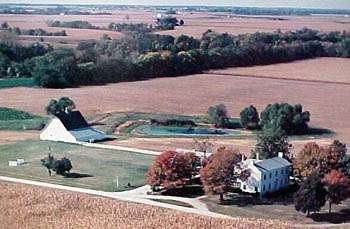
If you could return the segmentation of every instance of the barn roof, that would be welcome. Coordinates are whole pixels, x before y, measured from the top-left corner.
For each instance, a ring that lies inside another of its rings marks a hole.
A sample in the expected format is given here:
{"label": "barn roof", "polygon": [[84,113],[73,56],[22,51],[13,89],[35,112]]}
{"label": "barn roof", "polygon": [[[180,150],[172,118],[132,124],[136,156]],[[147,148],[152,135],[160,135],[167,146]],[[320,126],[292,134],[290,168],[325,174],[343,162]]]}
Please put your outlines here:
{"label": "barn roof", "polygon": [[62,123],[68,131],[71,130],[76,129],[89,127],[88,123],[79,111],[73,111],[69,112],[61,112],[55,115]]}
{"label": "barn roof", "polygon": [[269,159],[256,162],[255,165],[258,168],[264,170],[272,170],[281,168],[286,167],[291,165],[291,163],[285,159],[280,157],[274,157]]}
{"label": "barn roof", "polygon": [[98,141],[106,139],[106,135],[102,132],[94,129],[90,127],[86,127],[88,128],[83,128],[71,130],[68,132],[70,133],[75,137],[77,141],[86,142],[91,141],[89,140]]}

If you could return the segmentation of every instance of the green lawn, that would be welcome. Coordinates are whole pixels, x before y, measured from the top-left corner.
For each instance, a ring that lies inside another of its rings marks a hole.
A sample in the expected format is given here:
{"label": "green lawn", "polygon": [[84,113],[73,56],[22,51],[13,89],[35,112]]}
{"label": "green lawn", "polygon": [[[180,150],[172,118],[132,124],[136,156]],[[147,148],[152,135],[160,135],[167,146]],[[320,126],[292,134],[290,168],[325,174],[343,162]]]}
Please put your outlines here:
{"label": "green lawn", "polygon": [[47,121],[47,118],[42,117],[35,115],[22,111],[17,110],[3,107],[0,107],[0,130],[38,130],[42,129],[45,125]]}
{"label": "green lawn", "polygon": [[[19,142],[11,145],[0,145],[0,174],[7,176],[41,181],[72,186],[107,191],[121,191],[129,189],[126,186],[129,181],[132,186],[140,186],[144,185],[144,175],[155,158],[153,156],[128,152],[114,150],[96,149],[71,144],[42,141],[30,141]],[[57,158],[66,157],[72,161],[73,168],[71,173],[76,173],[82,178],[68,178],[57,175],[49,176],[47,169],[42,166],[40,160],[49,154],[49,147],[53,156]],[[28,164],[17,167],[8,167],[8,160],[15,160],[22,157]],[[118,176],[119,183],[119,187],[117,190],[116,181],[116,176]]]}
{"label": "green lawn", "polygon": [[0,89],[4,88],[21,87],[32,87],[36,85],[34,79],[32,78],[12,78],[8,79],[1,79],[0,82]]}

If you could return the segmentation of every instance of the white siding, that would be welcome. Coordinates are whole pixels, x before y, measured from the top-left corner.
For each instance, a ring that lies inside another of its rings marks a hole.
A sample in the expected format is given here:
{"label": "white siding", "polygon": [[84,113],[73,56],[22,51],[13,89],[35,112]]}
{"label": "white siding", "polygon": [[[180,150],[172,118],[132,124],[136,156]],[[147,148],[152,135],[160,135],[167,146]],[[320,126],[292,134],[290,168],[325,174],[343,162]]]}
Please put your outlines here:
{"label": "white siding", "polygon": [[55,118],[53,118],[45,128],[40,135],[40,139],[42,140],[59,141],[72,143],[76,143],[76,139],[69,133],[59,119]]}

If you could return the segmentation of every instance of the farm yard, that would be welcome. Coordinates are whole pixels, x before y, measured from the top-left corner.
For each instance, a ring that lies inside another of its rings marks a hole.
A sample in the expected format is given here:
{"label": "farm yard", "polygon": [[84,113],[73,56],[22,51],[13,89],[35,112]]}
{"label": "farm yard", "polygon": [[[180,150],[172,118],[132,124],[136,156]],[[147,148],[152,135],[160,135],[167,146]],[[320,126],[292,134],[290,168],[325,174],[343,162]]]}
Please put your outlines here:
{"label": "farm yard", "polygon": [[[89,227],[98,228],[113,228],[117,227],[124,228],[182,228],[186,227],[207,228],[241,228],[245,227],[254,228],[288,228],[292,226],[289,223],[276,220],[254,220],[237,217],[230,219],[221,219],[184,213],[178,211],[165,209],[157,207],[114,200],[82,194],[78,194],[65,191],[61,191],[24,185],[0,182],[1,201],[0,210],[1,211],[0,218],[3,227],[20,227],[25,224],[27,228],[47,227],[49,222],[51,227],[58,228],[56,227],[65,228],[71,227],[76,228],[85,228]],[[166,225],[163,220],[166,219]]]}
{"label": "farm yard", "polygon": [[350,160],[347,148],[350,144],[350,48],[350,9],[318,9],[223,7],[97,6],[46,6],[0,4],[0,177],[0,221],[4,227],[20,227],[87,228],[282,228],[303,227],[307,224],[323,227],[350,222]]}
{"label": "farm yard", "polygon": [[[131,188],[126,186],[129,182],[133,188],[144,185],[144,175],[147,171],[149,166],[154,158],[153,156],[114,150],[108,150],[91,148],[63,143],[47,142],[40,142],[37,140],[25,140],[12,144],[8,144],[0,145],[0,175],[40,181],[91,189],[109,191],[122,191]],[[40,160],[47,156],[50,152],[56,158],[66,157],[71,159],[73,166],[70,176],[66,177],[55,175],[50,176],[46,168],[42,166]],[[8,167],[8,161],[17,159],[22,157],[28,163],[22,166],[14,167]],[[116,176],[118,176],[119,188],[117,185]]]}

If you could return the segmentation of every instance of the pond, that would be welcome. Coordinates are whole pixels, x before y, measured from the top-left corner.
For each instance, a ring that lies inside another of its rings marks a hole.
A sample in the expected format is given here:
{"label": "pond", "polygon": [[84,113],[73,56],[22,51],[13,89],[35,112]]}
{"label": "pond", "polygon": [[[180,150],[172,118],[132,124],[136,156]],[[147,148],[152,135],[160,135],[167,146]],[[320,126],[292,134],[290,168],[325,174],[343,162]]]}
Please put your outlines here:
{"label": "pond", "polygon": [[190,137],[195,136],[233,136],[240,135],[240,131],[229,130],[223,129],[216,129],[212,128],[196,127],[192,128],[186,127],[163,126],[158,126],[144,125],[137,128],[135,129],[136,133],[144,135],[153,136],[186,136]]}

